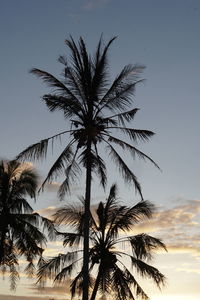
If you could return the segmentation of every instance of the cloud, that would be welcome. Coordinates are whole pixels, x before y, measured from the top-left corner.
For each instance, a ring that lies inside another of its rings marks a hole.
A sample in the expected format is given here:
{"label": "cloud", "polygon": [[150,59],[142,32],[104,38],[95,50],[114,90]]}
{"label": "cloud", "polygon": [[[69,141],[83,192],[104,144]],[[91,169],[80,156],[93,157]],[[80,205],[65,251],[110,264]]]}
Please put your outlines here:
{"label": "cloud", "polygon": [[200,221],[200,200],[187,200],[182,204],[178,205],[173,208],[167,209],[161,209],[156,212],[151,220],[144,221],[140,224],[133,227],[133,234],[144,232],[155,235],[161,238],[167,246],[169,253],[190,253],[193,255],[200,257]]}
{"label": "cloud", "polygon": [[[147,233],[154,236],[161,238],[166,245],[169,253],[189,253],[195,256],[200,258],[200,234],[199,236],[200,228],[200,215],[200,200],[188,200],[174,207],[169,209],[159,208],[150,220],[146,220],[134,226],[129,234]],[[48,248],[45,252],[51,256],[55,255],[58,250],[58,247],[61,246],[61,241],[59,245],[55,243],[50,246],[49,243]],[[39,213],[46,216],[50,216],[56,212],[57,208],[52,206],[46,208],[39,211]],[[93,214],[97,207],[97,204],[91,206],[91,210]],[[77,201],[77,205],[79,204]]]}
{"label": "cloud", "polygon": [[[51,181],[53,182],[46,182],[44,187],[47,192],[51,192],[53,193],[58,192],[58,190],[61,185],[61,183],[56,181]],[[84,191],[84,188],[82,186],[78,185],[73,185],[75,186],[70,187],[70,193],[73,194],[77,192]],[[43,181],[42,181],[40,185],[42,185]]]}
{"label": "cloud", "polygon": [[53,206],[49,206],[49,207],[41,209],[36,211],[37,213],[43,216],[48,217],[52,216],[58,209],[58,207]]}
{"label": "cloud", "polygon": [[68,281],[67,279],[63,285],[55,286],[46,286],[42,288],[36,287],[29,287],[29,290],[31,290],[35,293],[38,293],[38,290],[41,294],[58,295],[63,295],[70,294],[70,287],[71,281],[69,278]]}
{"label": "cloud", "polygon": [[52,182],[47,182],[45,185],[45,189],[50,192],[57,192],[61,184],[58,182],[54,182],[56,181]]}
{"label": "cloud", "polygon": [[87,0],[84,4],[83,9],[90,11],[98,8],[101,7],[110,1],[111,0]]}
{"label": "cloud", "polygon": [[63,246],[63,242],[61,241],[53,241],[48,243],[48,246],[49,247],[45,248],[44,253],[43,253],[45,257],[49,257],[56,256],[60,253],[62,252],[63,254],[65,251]]}
{"label": "cloud", "polygon": [[169,254],[180,253],[189,253],[194,255],[192,256],[200,256],[200,248],[196,248],[193,246],[189,246],[186,244],[184,245],[183,243],[182,245],[178,244],[173,244],[175,245],[169,245],[168,248],[168,252]]}
{"label": "cloud", "polygon": [[177,271],[189,273],[195,273],[200,274],[200,269],[190,268],[176,268],[176,272]]}

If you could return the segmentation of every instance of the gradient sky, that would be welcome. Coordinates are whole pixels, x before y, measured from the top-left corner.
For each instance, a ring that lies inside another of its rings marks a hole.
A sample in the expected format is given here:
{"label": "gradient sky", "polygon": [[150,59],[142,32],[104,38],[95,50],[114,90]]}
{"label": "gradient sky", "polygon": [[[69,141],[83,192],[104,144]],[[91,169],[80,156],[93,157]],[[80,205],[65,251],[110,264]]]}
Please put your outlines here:
{"label": "gradient sky", "polygon": [[[200,268],[200,189],[199,178],[200,162],[199,158],[200,144],[199,134],[200,92],[200,4],[199,0],[74,0],[0,0],[0,34],[1,38],[0,57],[0,76],[1,98],[0,123],[1,157],[11,159],[29,145],[66,128],[65,122],[61,114],[51,114],[41,101],[41,96],[50,90],[39,80],[27,72],[33,67],[37,67],[59,76],[62,68],[57,61],[59,55],[67,52],[63,41],[71,35],[76,39],[83,36],[92,54],[102,32],[105,42],[114,36],[119,36],[110,49],[111,78],[119,73],[123,66],[129,63],[145,64],[146,68],[142,77],[146,79],[145,83],[139,86],[136,91],[135,106],[141,108],[135,120],[135,127],[153,130],[156,134],[149,143],[138,147],[148,154],[160,165],[162,172],[143,162],[135,162],[134,168],[143,188],[144,197],[157,205],[158,211],[151,224],[143,224],[143,229],[160,237],[168,246],[168,254],[158,253],[154,263],[168,277],[168,284],[161,292],[148,283],[145,287],[153,300],[200,300],[199,280]],[[22,275],[21,282],[15,294],[11,293],[7,284],[0,280],[0,300],[9,300],[15,295],[40,296]],[[116,176],[115,168],[109,165],[109,185],[117,180],[121,197],[126,204],[131,204],[139,198]],[[54,207],[60,204],[56,197],[54,184],[38,200],[35,209],[45,212],[49,211],[48,207]],[[74,187],[71,201],[84,192],[84,181],[82,180],[79,187]],[[95,194],[93,204],[103,198],[103,191],[95,184],[93,190]],[[41,176],[45,175],[52,160],[51,156],[48,161],[39,166]],[[53,254],[59,245],[49,245]],[[60,290],[60,298],[67,299]]]}

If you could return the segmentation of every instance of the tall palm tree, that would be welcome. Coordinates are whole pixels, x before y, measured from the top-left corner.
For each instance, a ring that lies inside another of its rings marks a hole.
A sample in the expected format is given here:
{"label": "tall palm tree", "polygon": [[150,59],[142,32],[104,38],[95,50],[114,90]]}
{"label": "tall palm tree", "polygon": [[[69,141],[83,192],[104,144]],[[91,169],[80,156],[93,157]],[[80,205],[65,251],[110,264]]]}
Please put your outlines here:
{"label": "tall palm tree", "polygon": [[[117,192],[116,185],[113,185],[110,190],[110,194],[104,203],[100,202],[95,212],[91,214],[90,223],[90,244],[89,257],[90,259],[89,270],[95,281],[90,280],[91,290],[90,300],[95,300],[98,291],[105,294],[111,294],[118,300],[136,299],[135,296],[145,300],[149,299],[147,295],[137,281],[127,266],[133,266],[138,274],[145,278],[151,278],[159,286],[164,283],[165,279],[164,275],[159,272],[160,271],[148,263],[152,257],[152,252],[156,249],[160,247],[166,250],[165,246],[161,240],[146,234],[131,235],[127,235],[133,226],[145,218],[151,218],[154,207],[149,201],[142,201],[131,207],[120,205],[117,199]],[[39,270],[38,275],[38,281],[40,282],[44,279],[49,278],[53,279],[57,282],[65,282],[80,262],[82,252],[79,248],[65,254],[59,254],[59,256],[47,260]],[[72,207],[68,205],[58,210],[54,216],[54,221],[59,225],[68,225],[73,231],[59,234],[64,238],[63,246],[78,246],[84,234],[84,211],[83,207],[73,205]],[[77,291],[81,292],[83,284],[82,279],[82,269],[71,283],[71,292],[73,297]],[[124,246],[119,248],[120,244]],[[124,253],[123,248],[127,250]],[[127,259],[123,260],[124,256]]]}
{"label": "tall palm tree", "polygon": [[[71,184],[79,177],[82,166],[86,171],[85,207],[84,254],[84,264],[83,268],[84,280],[84,288],[83,299],[88,300],[88,273],[89,251],[89,222],[91,191],[91,183],[93,174],[96,173],[103,187],[106,185],[106,166],[104,161],[99,152],[99,145],[104,144],[109,155],[113,160],[119,169],[126,182],[133,184],[142,198],[141,187],[132,169],[128,165],[122,157],[119,151],[120,149],[129,151],[133,158],[138,157],[151,162],[158,168],[157,164],[148,156],[135,147],[137,141],[146,141],[154,135],[152,131],[133,128],[127,125],[133,120],[138,108],[132,107],[136,85],[141,82],[138,77],[145,67],[138,65],[126,65],[110,85],[109,81],[108,62],[108,51],[110,46],[115,39],[114,37],[103,47],[102,37],[98,44],[95,54],[93,58],[88,54],[84,40],[80,37],[79,42],[76,44],[71,36],[66,42],[71,54],[69,60],[64,56],[59,56],[59,62],[64,65],[62,79],[58,79],[46,71],[34,68],[30,72],[39,77],[53,89],[51,93],[43,96],[43,100],[51,112],[58,110],[63,112],[64,116],[69,122],[66,130],[54,135],[28,147],[17,156],[17,159],[27,159],[36,160],[46,157],[48,146],[51,140],[53,147],[54,139],[61,138],[66,134],[69,136],[67,144],[49,171],[42,187],[46,182],[54,179],[64,171],[65,179],[59,189],[59,196],[62,198],[69,189]],[[127,140],[122,140],[118,134],[126,136]]]}
{"label": "tall palm tree", "polygon": [[11,289],[15,289],[17,280],[19,279],[19,274],[17,270],[18,262],[19,257],[24,256],[28,264],[25,271],[30,275],[34,272],[34,260],[42,257],[43,247],[46,241],[46,238],[43,232],[37,228],[42,225],[43,229],[48,231],[50,238],[53,237],[54,227],[52,222],[36,213],[34,213],[32,208],[27,201],[27,197],[35,198],[36,189],[38,184],[38,177],[35,171],[31,167],[26,164],[22,164],[16,161],[0,161],[0,270],[3,272],[10,271]]}

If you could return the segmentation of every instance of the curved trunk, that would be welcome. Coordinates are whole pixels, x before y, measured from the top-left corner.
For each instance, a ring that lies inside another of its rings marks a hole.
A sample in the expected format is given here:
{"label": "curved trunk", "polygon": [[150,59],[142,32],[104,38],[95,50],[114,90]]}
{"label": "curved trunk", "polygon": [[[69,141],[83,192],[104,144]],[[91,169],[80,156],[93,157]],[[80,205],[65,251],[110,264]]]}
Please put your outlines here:
{"label": "curved trunk", "polygon": [[102,272],[101,268],[101,264],[100,264],[97,277],[95,283],[92,293],[90,300],[95,300],[99,285],[101,276],[101,272]]}
{"label": "curved trunk", "polygon": [[89,282],[89,235],[90,215],[90,209],[91,189],[92,172],[91,151],[91,141],[89,140],[87,144],[87,149],[86,174],[86,182],[85,201],[84,205],[85,211],[84,234],[83,256],[83,295],[82,299],[84,300],[88,300]]}
{"label": "curved trunk", "polygon": [[5,255],[4,251],[5,245],[5,241],[7,230],[6,217],[4,212],[3,210],[1,214],[0,227],[0,265],[1,265],[4,259],[4,255]]}
{"label": "curved trunk", "polygon": [[2,264],[4,257],[4,247],[5,233],[2,233],[2,234],[0,242],[0,266]]}

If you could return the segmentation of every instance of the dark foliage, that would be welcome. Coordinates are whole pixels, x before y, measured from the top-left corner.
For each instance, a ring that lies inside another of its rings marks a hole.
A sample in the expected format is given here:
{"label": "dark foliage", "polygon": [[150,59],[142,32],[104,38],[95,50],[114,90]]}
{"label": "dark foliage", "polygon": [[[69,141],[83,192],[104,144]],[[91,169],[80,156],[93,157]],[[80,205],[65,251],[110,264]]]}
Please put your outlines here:
{"label": "dark foliage", "polygon": [[[152,252],[158,248],[166,248],[161,240],[146,234],[141,234],[130,236],[126,235],[132,229],[134,225],[146,218],[151,218],[154,208],[150,202],[146,201],[141,201],[132,207],[122,206],[117,200],[117,193],[116,186],[114,185],[110,188],[110,193],[104,204],[100,202],[97,208],[90,218],[90,248],[89,253],[90,261],[89,265],[90,279],[90,300],[94,300],[98,292],[112,295],[113,298],[118,300],[139,299],[149,299],[147,295],[139,284],[135,277],[132,273],[130,267],[134,268],[137,274],[142,277],[152,279],[158,287],[164,284],[166,277],[148,262],[152,259]],[[68,225],[72,232],[58,233],[63,239],[64,246],[75,247],[75,250],[49,259],[45,261],[39,270],[38,275],[38,282],[43,282],[48,278],[53,279],[55,283],[64,282],[76,273],[77,267],[81,267],[82,252],[78,247],[83,238],[84,218],[84,208],[77,205],[68,205],[58,210],[54,216],[54,220],[57,225]],[[77,293],[82,294],[82,269],[72,281],[71,288],[72,297]],[[119,250],[121,244],[127,251]]]}

